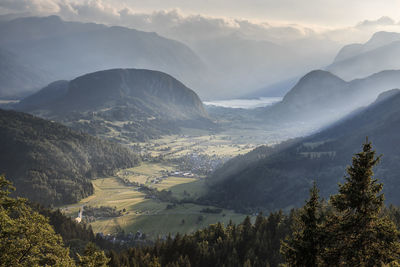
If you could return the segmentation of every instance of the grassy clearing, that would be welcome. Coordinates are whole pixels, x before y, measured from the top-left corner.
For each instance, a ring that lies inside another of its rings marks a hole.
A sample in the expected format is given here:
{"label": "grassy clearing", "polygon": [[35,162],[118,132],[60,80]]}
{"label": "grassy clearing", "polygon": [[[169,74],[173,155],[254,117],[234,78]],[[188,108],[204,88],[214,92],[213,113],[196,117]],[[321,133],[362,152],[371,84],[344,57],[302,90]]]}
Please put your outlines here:
{"label": "grassy clearing", "polygon": [[159,237],[167,234],[168,233],[174,234],[178,233],[189,233],[208,226],[217,222],[221,222],[225,224],[228,224],[230,220],[236,223],[242,222],[245,216],[240,214],[233,213],[232,211],[224,210],[219,214],[206,214],[201,212],[202,209],[206,207],[192,204],[184,204],[182,205],[178,205],[174,208],[168,210],[164,210],[157,214],[152,214],[141,216],[136,220],[135,224],[127,228],[128,231],[135,231],[139,230],[144,232],[151,237]]}
{"label": "grassy clearing", "polygon": [[150,185],[152,180],[159,177],[163,176],[163,171],[172,171],[176,169],[176,166],[167,162],[159,163],[144,162],[139,166],[123,170],[117,173],[118,176],[128,179],[131,182],[136,182],[142,184]]}
{"label": "grassy clearing", "polygon": [[[151,199],[145,199],[145,195],[131,187],[126,186],[122,184],[114,177],[107,178],[94,180],[95,194],[85,199],[74,205],[63,207],[66,214],[75,217],[79,210],[83,205],[100,206],[110,206],[115,207],[119,210],[125,209],[126,211],[124,215],[120,217],[99,219],[91,224],[95,232],[102,232],[106,234],[116,232],[122,229],[126,232],[135,232],[139,230],[147,234],[148,238],[155,238],[170,233],[174,234],[178,232],[183,233],[188,233],[207,226],[212,223],[221,222],[227,223],[231,220],[238,223],[244,219],[244,215],[238,214],[228,210],[224,210],[219,214],[205,214],[200,211],[207,206],[191,204],[178,204],[167,210],[167,203]],[[185,197],[184,191],[191,195],[199,195],[204,189],[203,181],[192,178],[171,177],[156,186],[159,190],[168,189],[172,191],[174,196],[181,198]]]}
{"label": "grassy clearing", "polygon": [[203,179],[199,179],[189,183],[181,183],[169,188],[175,197],[179,199],[182,199],[189,196],[190,197],[198,198],[200,196],[206,193],[207,187],[206,189],[205,180]]}

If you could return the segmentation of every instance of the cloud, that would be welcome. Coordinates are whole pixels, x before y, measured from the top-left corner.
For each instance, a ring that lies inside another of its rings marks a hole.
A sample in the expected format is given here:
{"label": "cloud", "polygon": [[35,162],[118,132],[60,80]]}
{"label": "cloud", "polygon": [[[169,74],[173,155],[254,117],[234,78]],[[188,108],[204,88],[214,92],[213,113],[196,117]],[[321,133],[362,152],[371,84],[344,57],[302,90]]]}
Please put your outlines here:
{"label": "cloud", "polygon": [[78,20],[96,22],[110,24],[114,23],[118,21],[120,16],[118,9],[111,5],[101,0],[88,0],[79,2],[67,0],[52,0],[58,3],[59,8],[59,12],[56,14],[67,20]]}
{"label": "cloud", "polygon": [[75,20],[125,26],[147,31],[154,31],[166,36],[189,42],[194,39],[208,39],[223,35],[228,35],[234,33],[238,33],[247,38],[269,40],[288,40],[301,38],[311,33],[311,29],[300,26],[288,25],[282,25],[274,26],[270,23],[264,22],[256,22],[245,19],[238,19],[222,17],[215,17],[200,15],[186,15],[178,8],[161,10],[146,13],[138,11],[128,6],[117,6],[103,0],[87,0],[83,1],[65,0],[6,0],[0,2],[0,7],[10,12],[21,12],[28,11],[35,15],[58,15],[67,20]]}
{"label": "cloud", "polygon": [[[375,20],[365,20],[352,26],[331,28],[281,22],[253,20],[240,18],[207,16],[198,14],[188,14],[177,8],[144,12],[122,3],[122,1],[92,0],[1,0],[0,7],[3,12],[30,12],[34,15],[58,15],[67,20],[93,22],[131,27],[140,30],[156,32],[167,37],[179,40],[190,44],[197,41],[211,39],[229,35],[236,34],[248,39],[264,40],[282,44],[303,39],[326,39],[345,44],[352,42],[365,42],[374,32],[383,30],[392,31],[400,31],[398,23],[392,18],[384,16]],[[158,7],[163,7],[168,2],[186,8],[186,1],[174,0],[166,0],[162,3],[157,0],[148,0],[148,5],[152,4]],[[260,6],[260,8],[265,8],[267,4],[262,1],[254,0],[249,0]],[[196,7],[201,11],[208,1],[203,0],[204,5],[200,5],[198,1],[194,1]],[[215,5],[217,9],[226,0],[217,0]],[[290,0],[282,0],[284,5],[293,4]],[[271,1],[267,1],[272,9],[277,8]],[[145,5],[140,1],[131,1],[131,4],[139,3]],[[332,2],[326,3],[333,7]],[[244,4],[239,0],[237,4]]]}
{"label": "cloud", "polygon": [[59,10],[59,6],[57,2],[53,0],[3,0],[1,1],[0,2],[0,7],[7,12],[29,12],[38,14],[57,13]]}
{"label": "cloud", "polygon": [[354,26],[335,29],[330,30],[325,33],[330,39],[339,41],[345,44],[352,43],[363,43],[370,39],[373,34],[380,31],[395,32],[400,32],[400,24],[393,19],[387,16],[383,16],[375,20],[365,20],[358,23]]}
{"label": "cloud", "polygon": [[382,17],[376,20],[365,20],[361,22],[356,25],[357,28],[371,27],[382,26],[387,26],[396,25],[397,23],[392,18],[385,16]]}

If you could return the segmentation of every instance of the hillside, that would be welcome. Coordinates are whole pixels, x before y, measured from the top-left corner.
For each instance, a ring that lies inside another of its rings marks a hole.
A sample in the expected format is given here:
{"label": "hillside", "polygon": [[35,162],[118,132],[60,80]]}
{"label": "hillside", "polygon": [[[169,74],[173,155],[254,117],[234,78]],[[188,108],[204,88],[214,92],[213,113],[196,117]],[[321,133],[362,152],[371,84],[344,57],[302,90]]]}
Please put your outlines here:
{"label": "hillside", "polygon": [[[22,59],[24,63],[44,71],[50,77],[41,82],[39,88],[57,79],[71,79],[79,75],[104,69],[117,68],[142,68],[159,70],[167,72],[190,84],[194,83],[198,80],[203,69],[203,63],[192,50],[183,44],[160,36],[155,33],[144,32],[122,27],[110,27],[99,24],[62,21],[58,16],[36,17],[19,18],[9,21],[0,21],[0,46],[10,51]],[[5,83],[7,80],[0,80],[0,84]],[[34,84],[27,83],[26,86]]]}
{"label": "hillside", "polygon": [[291,141],[275,148],[259,148],[246,155],[231,160],[209,178],[210,192],[203,200],[223,206],[243,210],[265,210],[288,209],[301,205],[306,197],[313,180],[316,180],[323,197],[327,197],[337,189],[337,183],[342,181],[346,167],[350,161],[353,154],[358,152],[367,135],[372,142],[378,153],[383,155],[382,162],[376,170],[376,175],[385,185],[385,195],[387,203],[400,204],[397,194],[400,184],[397,179],[400,174],[398,163],[400,157],[398,141],[398,134],[400,130],[400,93],[395,90],[380,96],[377,101],[366,108],[356,112],[346,119],[315,135],[301,139]]}
{"label": "hillside", "polygon": [[360,107],[368,105],[374,101],[378,95],[388,89],[400,87],[400,71],[384,71],[370,76],[363,79],[358,79],[347,82],[329,72],[320,70],[316,70],[307,74],[299,80],[297,84],[287,93],[281,102],[265,110],[264,116],[267,121],[309,124],[314,125],[317,127],[326,126],[343,117]]}
{"label": "hillside", "polygon": [[49,119],[56,120],[73,127],[94,134],[105,134],[116,131],[131,140],[142,140],[160,135],[179,131],[179,126],[198,127],[209,127],[213,125],[209,119],[197,94],[177,80],[171,76],[161,72],[138,69],[113,69],[83,75],[71,81],[61,81],[51,84],[35,94],[23,100],[15,107],[20,110],[36,114]]}
{"label": "hillside", "polygon": [[371,39],[364,44],[353,44],[345,46],[340,50],[333,63],[327,67],[327,70],[340,77],[346,80],[350,80],[358,78],[362,78],[375,73],[385,70],[391,70],[400,69],[400,64],[397,59],[400,57],[400,34],[392,32],[376,32],[371,38]]}
{"label": "hillside", "polygon": [[0,98],[19,97],[27,94],[27,93],[40,88],[46,79],[48,79],[44,73],[33,67],[28,64],[25,64],[21,58],[10,52],[4,49],[0,48]]}
{"label": "hillside", "polygon": [[138,163],[138,157],[126,149],[116,144],[104,141],[82,133],[73,131],[68,128],[57,123],[48,121],[20,112],[0,110],[0,160],[0,173],[4,173],[16,186],[18,195],[26,197],[33,201],[48,205],[52,204],[73,203],[93,193],[93,188],[90,179],[113,174],[116,169],[134,166]]}

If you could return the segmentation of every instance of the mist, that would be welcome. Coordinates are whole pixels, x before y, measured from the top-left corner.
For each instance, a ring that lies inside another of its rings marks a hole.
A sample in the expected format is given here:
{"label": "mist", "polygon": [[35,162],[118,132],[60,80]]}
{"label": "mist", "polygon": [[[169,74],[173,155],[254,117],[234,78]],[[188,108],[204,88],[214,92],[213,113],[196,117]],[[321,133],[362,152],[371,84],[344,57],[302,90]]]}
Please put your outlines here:
{"label": "mist", "polygon": [[[383,16],[377,19],[365,19],[353,25],[328,27],[323,22],[319,25],[306,22],[295,23],[287,21],[263,20],[224,16],[214,16],[192,13],[173,8],[148,11],[133,8],[126,5],[112,5],[104,1],[81,2],[48,0],[31,2],[29,8],[24,9],[23,1],[5,2],[0,5],[2,13],[18,10],[21,16],[44,15],[58,15],[65,21],[96,22],[107,26],[75,24],[75,29],[70,32],[63,32],[62,37],[52,36],[55,32],[45,26],[42,33],[35,32],[35,43],[20,39],[21,43],[10,42],[5,48],[18,54],[22,53],[31,64],[50,73],[53,79],[70,79],[85,73],[109,68],[124,67],[146,68],[164,71],[176,77],[198,93],[203,100],[229,99],[252,96],[275,96],[277,90],[276,85],[283,81],[299,79],[311,70],[329,66],[327,69],[347,80],[364,77],[378,71],[384,70],[386,66],[376,66],[368,71],[344,71],[337,59],[337,54],[346,44],[366,42],[377,31],[398,31],[400,26],[393,18]],[[162,47],[147,50],[151,57],[139,58],[143,51],[139,52],[133,57],[132,51],[128,51],[129,47],[137,49],[137,45],[134,40],[119,39],[109,33],[118,29],[105,29],[114,25],[147,32],[154,32],[161,36],[182,43],[177,52]],[[94,42],[82,40],[75,34],[79,31],[83,37],[90,27],[108,31],[107,36]],[[57,47],[62,55],[47,54],[37,49],[42,46],[53,47]],[[2,15],[2,20],[9,20],[19,15]],[[61,67],[57,65],[61,56],[65,64]],[[27,33],[13,32],[13,37],[20,36]],[[284,86],[280,92],[287,92],[291,86]],[[52,63],[48,61],[50,57],[59,57]],[[115,44],[104,41],[115,38]],[[154,59],[155,52],[160,54],[158,59]],[[1,33],[7,40],[10,35]],[[397,69],[398,65],[394,64],[390,68]],[[68,23],[70,28],[74,28],[73,23]],[[48,63],[40,63],[44,58]],[[112,47],[108,50],[103,46]]]}

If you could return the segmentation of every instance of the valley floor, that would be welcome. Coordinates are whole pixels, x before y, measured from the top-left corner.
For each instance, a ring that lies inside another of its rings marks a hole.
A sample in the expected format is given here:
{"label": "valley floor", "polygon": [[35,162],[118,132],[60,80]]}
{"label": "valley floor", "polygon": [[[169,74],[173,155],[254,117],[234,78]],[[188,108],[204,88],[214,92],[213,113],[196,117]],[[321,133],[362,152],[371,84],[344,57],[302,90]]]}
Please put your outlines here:
{"label": "valley floor", "polygon": [[[165,136],[159,139],[144,143],[133,143],[128,145],[137,152],[141,153],[144,160],[140,166],[128,169],[120,170],[115,176],[93,180],[95,193],[75,204],[60,207],[63,212],[73,218],[77,217],[80,209],[86,206],[98,207],[102,206],[115,207],[117,211],[122,211],[121,216],[113,217],[89,219],[89,223],[97,233],[110,234],[116,233],[122,230],[126,233],[139,231],[146,234],[148,239],[162,238],[168,234],[187,233],[206,227],[210,224],[221,222],[228,224],[230,220],[236,223],[242,222],[245,216],[226,209],[220,210],[214,207],[200,205],[192,203],[179,203],[185,199],[197,199],[206,191],[205,180],[206,174],[233,156],[246,153],[259,144],[249,144],[247,139],[240,142],[240,136],[214,135],[206,135],[201,131],[186,129],[182,135]],[[159,192],[163,190],[171,191],[171,197],[178,201],[178,203],[160,200],[157,196],[152,196],[141,190],[142,187],[155,189]],[[208,208],[212,212],[207,212]]]}
{"label": "valley floor", "polygon": [[[205,177],[222,164],[231,158],[240,154],[245,154],[261,144],[275,144],[287,139],[301,135],[298,127],[291,125],[287,127],[277,127],[273,125],[266,125],[257,120],[254,111],[216,108],[208,111],[211,115],[219,118],[218,124],[222,126],[220,132],[183,128],[180,135],[170,135],[147,142],[124,142],[124,144],[142,156],[143,162],[135,168],[120,170],[115,176],[93,180],[95,194],[75,204],[61,207],[64,213],[74,218],[78,216],[78,211],[85,206],[100,207],[114,207],[121,215],[114,217],[82,218],[89,223],[97,233],[114,234],[123,230],[126,233],[141,231],[149,239],[161,238],[170,233],[188,233],[218,222],[226,224],[231,220],[235,223],[242,222],[246,214],[238,214],[231,210],[221,209],[196,204],[195,200],[206,192]],[[233,115],[225,115],[226,111],[231,112],[235,111]],[[148,191],[156,189],[156,193]],[[162,192],[163,189],[172,193]]]}

